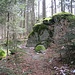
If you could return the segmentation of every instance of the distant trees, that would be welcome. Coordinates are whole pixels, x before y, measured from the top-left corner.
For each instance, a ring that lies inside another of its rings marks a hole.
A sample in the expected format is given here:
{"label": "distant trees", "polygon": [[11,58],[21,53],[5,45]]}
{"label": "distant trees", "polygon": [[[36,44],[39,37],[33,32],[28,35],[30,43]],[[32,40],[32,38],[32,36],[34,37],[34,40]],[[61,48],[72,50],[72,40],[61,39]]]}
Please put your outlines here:
{"label": "distant trees", "polygon": [[63,11],[64,13],[65,9],[65,1],[63,0],[61,0],[61,11]]}
{"label": "distant trees", "polygon": [[75,1],[73,0],[61,0],[60,2],[59,0],[59,5],[61,1],[61,11],[64,11],[69,10],[67,11],[74,14],[74,10],[73,9],[75,6]]}
{"label": "distant trees", "polygon": [[[19,0],[12,0],[14,1],[10,0],[0,0],[0,24],[2,28],[0,29],[2,29],[0,33],[1,33],[2,36],[0,37],[5,38],[7,37],[6,32],[7,34],[7,24],[9,24],[9,29],[9,30],[12,35],[12,32],[16,32],[15,30],[17,29],[22,31],[21,33],[19,30],[18,34],[18,38],[19,36],[22,37],[27,37],[27,36],[32,30],[32,28],[35,23],[37,19],[40,20],[38,19],[45,18],[48,12],[49,16],[51,16],[57,12],[61,12],[59,10],[63,11],[67,11],[73,13],[74,15],[75,11],[75,1],[73,0],[52,0],[48,1],[51,3],[48,5],[46,4],[49,3],[45,1],[47,0],[21,0],[23,1]],[[9,23],[7,21],[7,17],[8,11],[10,15],[9,19],[10,19]],[[48,9],[51,11],[49,12],[45,11],[47,10],[47,5],[48,6],[50,7]],[[37,7],[39,8],[36,8]],[[38,14],[35,14],[36,13]]]}

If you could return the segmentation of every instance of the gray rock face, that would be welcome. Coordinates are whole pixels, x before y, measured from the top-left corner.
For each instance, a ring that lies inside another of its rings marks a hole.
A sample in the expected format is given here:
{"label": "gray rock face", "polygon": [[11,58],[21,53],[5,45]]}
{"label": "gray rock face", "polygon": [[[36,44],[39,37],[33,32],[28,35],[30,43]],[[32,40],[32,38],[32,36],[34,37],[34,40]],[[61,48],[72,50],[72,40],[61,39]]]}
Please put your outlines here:
{"label": "gray rock face", "polygon": [[[34,32],[33,36],[31,33],[29,36],[27,41],[27,45],[25,46],[30,47],[35,47],[38,43],[39,42],[38,39],[38,33],[36,32]],[[40,40],[41,43],[45,45],[45,44],[48,39],[50,34],[49,33],[46,29],[40,32],[42,34],[39,34]]]}
{"label": "gray rock face", "polygon": [[32,35],[29,35],[26,46],[28,47],[32,47],[36,46],[36,45],[38,41],[38,35],[35,31],[34,35],[30,34]]}
{"label": "gray rock face", "polygon": [[40,35],[40,39],[41,41],[46,40],[49,36],[49,32],[46,30],[44,30],[42,35]]}

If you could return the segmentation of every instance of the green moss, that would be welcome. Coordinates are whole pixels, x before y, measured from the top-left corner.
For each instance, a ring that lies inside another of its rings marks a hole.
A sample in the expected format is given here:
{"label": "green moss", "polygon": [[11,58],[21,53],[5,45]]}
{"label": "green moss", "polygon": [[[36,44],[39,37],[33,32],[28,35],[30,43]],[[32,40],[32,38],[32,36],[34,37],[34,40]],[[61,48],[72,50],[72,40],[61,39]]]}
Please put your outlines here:
{"label": "green moss", "polygon": [[34,24],[34,26],[43,24],[41,23],[38,23]]}
{"label": "green moss", "polygon": [[31,35],[34,36],[35,34],[35,32],[33,30],[28,36],[29,39]]}
{"label": "green moss", "polygon": [[71,13],[65,12],[59,12],[61,13],[57,13],[52,16],[63,15],[68,16],[69,15],[73,15]]}
{"label": "green moss", "polygon": [[[43,28],[46,28],[42,26],[45,26],[42,23],[37,23],[33,26],[33,31],[30,33],[28,37],[30,37],[32,35],[33,36],[35,35],[35,32],[39,33]],[[39,28],[41,28],[39,29]],[[40,29],[41,29],[41,30]],[[39,31],[40,30],[40,31]]]}
{"label": "green moss", "polygon": [[74,21],[75,19],[75,15],[74,15],[70,13],[64,12],[60,12],[62,13],[58,13],[54,15],[50,18],[45,18],[43,21],[44,24],[47,25],[52,25],[58,22],[60,22],[60,20],[64,19],[68,20],[68,22]]}
{"label": "green moss", "polygon": [[[53,19],[51,18],[46,18],[43,20],[43,24],[47,25],[51,25],[52,22],[51,20]],[[51,21],[51,22],[50,22],[50,21]]]}
{"label": "green moss", "polygon": [[49,21],[51,18],[49,16],[48,18],[46,18],[42,21],[46,20]]}
{"label": "green moss", "polygon": [[[0,49],[0,59],[5,58],[7,55],[7,50],[2,48],[1,46]],[[8,50],[8,54],[9,56],[11,52]]]}
{"label": "green moss", "polygon": [[68,20],[68,22],[73,20],[70,20],[74,18],[73,17],[75,16],[70,13],[65,12],[61,12],[61,13],[56,14],[52,16],[52,18],[54,21],[54,23],[58,22],[63,19],[64,19]]}
{"label": "green moss", "polygon": [[5,58],[7,54],[4,49],[0,48],[0,59],[3,58]]}
{"label": "green moss", "polygon": [[37,45],[35,48],[36,53],[37,52],[41,52],[41,50],[45,50],[47,49],[43,46],[45,45]]}
{"label": "green moss", "polygon": [[34,25],[33,30],[35,32],[39,33],[40,35],[41,30],[43,30],[47,29],[48,31],[48,27],[45,25],[41,23],[42,24],[38,24]]}

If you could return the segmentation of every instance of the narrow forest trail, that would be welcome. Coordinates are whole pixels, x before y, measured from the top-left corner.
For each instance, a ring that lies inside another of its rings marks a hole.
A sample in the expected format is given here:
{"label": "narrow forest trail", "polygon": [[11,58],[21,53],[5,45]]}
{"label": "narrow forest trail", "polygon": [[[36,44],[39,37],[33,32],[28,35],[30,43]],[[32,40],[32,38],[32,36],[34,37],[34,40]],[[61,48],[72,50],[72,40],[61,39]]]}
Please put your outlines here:
{"label": "narrow forest trail", "polygon": [[[58,56],[56,52],[55,54],[55,51],[49,48],[43,53],[36,53],[33,47],[30,47],[20,46],[21,50],[17,52],[16,53],[16,54],[8,56],[7,59],[2,60],[0,61],[0,75],[3,75],[2,73],[6,73],[4,75],[16,75],[14,74],[19,75],[57,75],[56,72],[55,68],[53,67],[60,67],[62,64],[58,61],[59,60],[55,58]],[[3,70],[1,70],[1,69],[5,69],[5,71]],[[9,69],[9,74],[7,74]],[[8,69],[8,71],[7,69],[6,71],[6,67]]]}
{"label": "narrow forest trail", "polygon": [[[57,54],[56,54],[54,50],[53,52],[53,50],[49,48],[43,53],[36,53],[33,47],[27,47],[24,46],[20,47],[24,49],[22,50],[24,50],[26,54],[25,53],[23,57],[22,55],[22,59],[24,62],[23,61],[22,65],[26,63],[26,66],[28,63],[28,66],[24,68],[23,67],[23,72],[28,72],[27,75],[54,75],[55,71],[54,73],[54,67],[59,65],[60,66],[57,61],[58,60],[54,60],[55,57],[56,59]],[[27,71],[26,69],[27,67]],[[19,63],[19,65],[20,65],[20,64]]]}

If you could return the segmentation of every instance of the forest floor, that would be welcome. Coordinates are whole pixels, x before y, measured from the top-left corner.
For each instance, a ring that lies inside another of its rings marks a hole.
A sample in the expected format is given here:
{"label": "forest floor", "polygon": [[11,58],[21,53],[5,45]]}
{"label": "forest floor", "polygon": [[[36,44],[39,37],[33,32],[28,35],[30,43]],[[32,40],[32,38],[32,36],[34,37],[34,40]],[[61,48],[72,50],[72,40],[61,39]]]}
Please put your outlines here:
{"label": "forest floor", "polygon": [[43,53],[36,53],[33,47],[30,47],[20,46],[21,50],[19,50],[14,54],[6,57],[6,59],[0,60],[0,75],[75,75],[74,65],[73,68],[71,68],[66,64],[64,64],[62,63],[60,57],[59,59],[59,54],[56,53],[53,49],[49,48]]}

